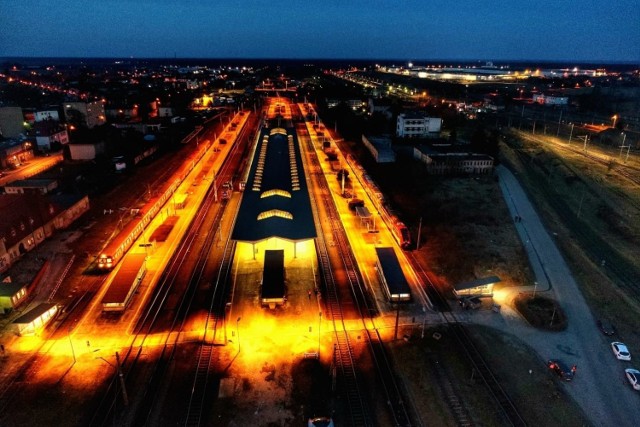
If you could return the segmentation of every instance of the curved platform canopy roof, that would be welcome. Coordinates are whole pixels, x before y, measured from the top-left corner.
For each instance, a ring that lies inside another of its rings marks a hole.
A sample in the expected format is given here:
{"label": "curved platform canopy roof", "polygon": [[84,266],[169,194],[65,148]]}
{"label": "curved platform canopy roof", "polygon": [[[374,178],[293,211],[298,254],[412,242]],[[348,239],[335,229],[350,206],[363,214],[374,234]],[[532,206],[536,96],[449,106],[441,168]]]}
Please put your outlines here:
{"label": "curved platform canopy roof", "polygon": [[263,128],[255,151],[237,218],[231,238],[238,241],[255,242],[274,237],[292,241],[306,240],[317,237],[297,136],[293,128]]}

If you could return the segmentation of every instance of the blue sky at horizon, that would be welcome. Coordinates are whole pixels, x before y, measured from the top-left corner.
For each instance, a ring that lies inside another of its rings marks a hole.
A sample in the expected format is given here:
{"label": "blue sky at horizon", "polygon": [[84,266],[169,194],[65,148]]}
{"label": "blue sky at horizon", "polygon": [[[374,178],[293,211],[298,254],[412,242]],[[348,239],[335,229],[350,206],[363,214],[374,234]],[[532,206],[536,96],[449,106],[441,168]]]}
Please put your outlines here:
{"label": "blue sky at horizon", "polygon": [[523,0],[447,1],[334,0],[298,2],[279,0],[200,1],[196,0],[103,0],[97,3],[77,0],[46,1],[38,0],[3,0],[0,9],[0,56],[115,57],[279,58],[396,59],[457,59],[640,62],[640,0],[617,0],[613,2],[598,0],[541,0],[536,2]]}

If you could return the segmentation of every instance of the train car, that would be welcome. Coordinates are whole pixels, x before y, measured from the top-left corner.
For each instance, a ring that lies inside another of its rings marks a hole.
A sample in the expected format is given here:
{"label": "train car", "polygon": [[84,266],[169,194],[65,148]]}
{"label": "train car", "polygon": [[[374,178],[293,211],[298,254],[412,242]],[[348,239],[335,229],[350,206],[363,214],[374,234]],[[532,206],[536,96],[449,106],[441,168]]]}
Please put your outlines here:
{"label": "train car", "polygon": [[398,243],[403,250],[408,250],[412,249],[412,245],[411,238],[408,228],[403,223],[398,220],[396,220],[392,228],[392,232]]}
{"label": "train car", "polygon": [[98,268],[104,270],[111,270],[126,252],[141,233],[144,226],[140,220],[140,216],[138,213],[120,232],[103,250],[98,259]]}
{"label": "train car", "polygon": [[410,301],[411,297],[410,288],[393,248],[389,247],[376,247],[377,260],[376,267],[381,284],[387,297],[390,302]]}
{"label": "train car", "polygon": [[171,198],[198,161],[204,156],[206,149],[204,146],[193,157],[183,163],[179,170],[174,173],[162,190],[160,196],[151,198],[144,206],[143,208],[138,210],[139,214],[102,250],[98,256],[97,268],[101,270],[111,270],[127,252],[131,246],[144,231],[147,226],[164,206]]}
{"label": "train car", "polygon": [[[113,269],[144,231],[149,224],[167,202],[171,198],[190,172],[205,154],[206,148],[203,143],[203,147],[193,156],[188,160],[184,162],[180,168],[167,182],[163,189],[158,191],[161,195],[153,198],[146,203],[143,208],[139,210],[142,214],[137,216],[127,224],[121,232],[104,248],[99,252],[97,265],[99,270],[109,270]],[[246,116],[241,124],[240,128],[244,127],[246,120]],[[225,135],[230,138],[234,136],[229,133]],[[177,197],[179,203],[181,195],[175,197]]]}
{"label": "train car", "polygon": [[143,253],[133,253],[127,255],[124,259],[120,268],[113,279],[102,300],[103,312],[122,312],[126,309],[139,285],[143,279],[146,272],[146,255]]}
{"label": "train car", "polygon": [[285,284],[284,250],[265,250],[263,275],[262,279],[260,300],[262,306],[267,306],[272,309],[284,304],[286,295]]}
{"label": "train car", "polygon": [[97,267],[101,270],[112,270],[132,245],[144,231],[149,224],[165,204],[173,195],[175,191],[183,180],[188,172],[181,170],[178,175],[168,186],[162,195],[153,198],[146,203],[142,209],[136,210],[139,212],[101,252],[98,257]]}

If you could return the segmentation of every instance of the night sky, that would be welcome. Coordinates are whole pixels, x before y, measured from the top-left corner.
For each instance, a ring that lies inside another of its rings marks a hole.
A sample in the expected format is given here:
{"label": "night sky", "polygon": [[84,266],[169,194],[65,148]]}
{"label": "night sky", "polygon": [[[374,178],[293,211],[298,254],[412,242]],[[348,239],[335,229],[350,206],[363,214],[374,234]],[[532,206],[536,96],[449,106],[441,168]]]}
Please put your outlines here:
{"label": "night sky", "polygon": [[229,58],[341,58],[421,60],[426,59],[533,60],[565,61],[640,62],[640,0],[458,0],[367,0],[286,0],[96,0],[0,0],[0,56],[92,57]]}

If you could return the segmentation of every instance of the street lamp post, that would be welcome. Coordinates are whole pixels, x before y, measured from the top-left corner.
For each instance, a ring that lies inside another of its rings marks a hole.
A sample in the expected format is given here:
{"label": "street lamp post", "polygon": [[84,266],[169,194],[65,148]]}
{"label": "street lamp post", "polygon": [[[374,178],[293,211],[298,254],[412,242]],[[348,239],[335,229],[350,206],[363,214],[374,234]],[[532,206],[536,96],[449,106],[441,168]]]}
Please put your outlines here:
{"label": "street lamp post", "polygon": [[569,138],[569,145],[571,142],[574,126],[574,123],[571,123],[571,130]]}
{"label": "street lamp post", "polygon": [[321,326],[322,312],[319,312],[319,318],[318,337],[318,359],[320,359],[320,348],[321,330]]}
{"label": "street lamp post", "polygon": [[236,321],[236,329],[238,337],[238,352],[239,354],[241,349],[240,342],[239,323],[239,322],[241,319],[241,317],[238,317]]}
{"label": "street lamp post", "polygon": [[615,128],[616,122],[618,118],[617,114],[612,117],[613,122],[612,123],[612,127]]}
{"label": "street lamp post", "polygon": [[71,327],[69,327],[69,329],[68,338],[70,343],[72,355],[73,356],[74,364],[75,364],[77,360],[76,357],[72,341],[71,336]]}

